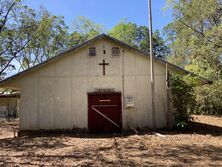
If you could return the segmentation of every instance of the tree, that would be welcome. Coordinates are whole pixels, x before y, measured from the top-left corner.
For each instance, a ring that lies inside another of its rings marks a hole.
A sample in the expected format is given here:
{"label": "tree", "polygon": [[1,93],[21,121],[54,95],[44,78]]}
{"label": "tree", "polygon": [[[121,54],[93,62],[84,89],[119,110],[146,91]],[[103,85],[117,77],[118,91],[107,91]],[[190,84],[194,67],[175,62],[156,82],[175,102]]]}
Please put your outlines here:
{"label": "tree", "polygon": [[0,3],[1,3],[0,10],[0,76],[1,78],[5,76],[8,72],[15,68],[15,67],[12,63],[18,55],[27,45],[30,41],[30,39],[32,34],[27,33],[23,33],[24,37],[22,39],[21,36],[22,32],[31,28],[30,26],[31,20],[24,22],[23,21],[20,17],[22,13],[29,13],[29,8],[25,7],[25,8],[21,7],[21,6],[19,1],[7,0],[1,0]]}
{"label": "tree", "polygon": [[26,69],[50,58],[56,53],[66,49],[68,44],[67,37],[68,39],[67,27],[64,22],[63,17],[54,16],[48,12],[45,8],[41,7],[40,11],[36,11],[24,5],[20,1],[6,0],[1,0],[0,13],[0,77],[2,78],[11,71],[16,69],[15,64],[20,63],[20,70]]}
{"label": "tree", "polygon": [[[44,8],[42,7],[39,12],[32,10],[32,18],[33,22],[32,27],[36,29],[34,30],[36,31],[30,30],[33,34],[31,39],[28,45],[21,51],[20,55],[17,59],[21,66],[22,71],[23,70],[37,64],[42,62],[50,58],[55,55],[55,54],[64,50],[67,48],[68,41],[67,40],[68,36],[68,32],[67,31],[68,27],[65,25],[63,17],[58,17],[51,14]],[[27,19],[27,15],[22,16],[22,18],[26,21]]]}
{"label": "tree", "polygon": [[[203,113],[218,113],[218,109],[222,114],[222,106],[220,101],[222,100],[217,98],[215,92],[221,92],[222,82],[221,83],[222,73],[222,58],[221,60],[222,44],[221,40],[222,38],[222,4],[221,0],[208,0],[204,1],[198,0],[169,0],[168,2],[173,11],[173,22],[168,25],[165,29],[165,31],[168,36],[168,40],[170,44],[171,54],[169,57],[170,61],[174,62],[195,73],[208,78],[214,81],[214,85],[207,85],[202,89],[196,88],[196,95],[197,99],[206,99],[204,100],[199,100],[198,103],[199,109],[203,110],[204,106],[214,106],[213,108],[215,112],[204,110]],[[210,100],[206,97],[214,98]]]}
{"label": "tree", "polygon": [[[172,50],[171,59],[180,59],[180,65],[192,70],[197,70],[198,74],[213,79],[221,78],[222,74],[221,57],[222,45],[221,40],[222,36],[221,19],[222,13],[221,4],[219,0],[208,0],[204,3],[200,0],[180,0],[179,2],[170,0],[169,4],[170,3],[173,9],[173,13],[174,21],[165,28],[165,32],[167,33],[169,41],[171,42],[171,52]],[[193,66],[198,66],[199,69],[194,68]],[[217,73],[217,75],[214,74]]]}
{"label": "tree", "polygon": [[125,42],[130,45],[135,47],[138,46],[137,43],[137,36],[141,34],[137,34],[138,27],[137,26],[135,23],[128,22],[126,21],[128,20],[125,19],[121,20],[114,28],[110,30],[109,35],[110,35],[120,40]]}
{"label": "tree", "polygon": [[[165,43],[164,39],[161,37],[160,32],[159,30],[155,30],[153,34],[153,39],[154,55],[159,58],[164,59],[169,55],[170,51],[166,44]],[[149,43],[149,29],[147,27],[143,26],[138,26],[139,30],[138,33],[144,35],[140,36],[139,49],[147,53],[149,53],[149,48],[150,50]]]}
{"label": "tree", "polygon": [[80,16],[74,21],[73,26],[73,30],[71,34],[69,36],[69,47],[77,46],[78,45],[100,34],[104,31],[104,26],[99,24],[97,24],[89,19],[86,18],[82,16]]}
{"label": "tree", "polygon": [[[144,26],[139,26],[134,23],[128,22],[124,19],[125,20],[121,20],[120,23],[115,26],[109,33],[112,36],[120,40],[125,42],[130,45],[139,49],[147,53],[149,53],[149,31],[148,27]],[[165,43],[163,39],[160,35],[160,31],[156,30],[153,35],[154,47],[154,52],[155,56],[163,59],[169,54],[169,50]]]}

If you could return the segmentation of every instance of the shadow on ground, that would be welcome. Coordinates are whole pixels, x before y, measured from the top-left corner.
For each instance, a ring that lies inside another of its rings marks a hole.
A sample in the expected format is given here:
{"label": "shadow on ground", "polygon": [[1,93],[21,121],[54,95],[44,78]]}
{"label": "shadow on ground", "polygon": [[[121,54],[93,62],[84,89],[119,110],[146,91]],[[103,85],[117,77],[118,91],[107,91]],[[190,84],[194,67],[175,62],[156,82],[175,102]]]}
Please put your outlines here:
{"label": "shadow on ground", "polygon": [[[71,130],[65,131],[67,130],[53,130],[51,131],[28,131],[23,132],[22,136],[33,137],[31,138],[38,137],[54,137],[65,136],[69,137],[88,138],[106,138],[121,137],[125,137],[136,134],[136,133],[130,130],[123,131],[122,133],[99,133],[97,134],[89,133],[86,131],[78,131],[76,132]],[[222,136],[222,127],[207,124],[198,122],[189,122],[189,126],[187,129],[183,130],[178,130],[174,129],[170,130],[166,129],[160,129],[156,131],[167,135],[186,134],[197,134],[206,135],[208,134],[214,136]],[[139,134],[137,135],[153,134],[153,131],[149,129],[147,130],[140,130],[138,129]]]}
{"label": "shadow on ground", "polygon": [[165,138],[156,136],[150,131],[141,131],[139,135],[135,135],[131,132],[124,132],[120,134],[101,134],[71,133],[52,133],[42,132],[38,135],[26,136],[14,138],[8,138],[0,139],[0,165],[11,166],[26,166],[30,165],[59,166],[71,165],[82,166],[153,166],[181,165],[196,166],[216,166],[222,164],[222,127],[196,122],[191,122],[188,130],[182,132],[176,131],[159,130],[160,133],[167,135]]}
{"label": "shadow on ground", "polygon": [[[198,122],[189,122],[189,127],[187,129],[183,130],[175,130],[177,129],[169,130],[159,130],[159,132],[160,132],[167,135],[185,134],[194,134],[207,135],[218,136],[222,136],[222,127],[218,126],[212,125],[207,124]],[[146,134],[146,132],[143,132],[143,134]]]}
{"label": "shadow on ground", "polygon": [[79,138],[55,137],[44,138],[46,137],[36,138],[24,137],[18,138],[4,139],[0,140],[0,165],[43,165],[44,163],[45,166],[70,164],[90,166],[91,165],[131,166],[146,165],[183,165],[187,164],[192,165],[200,165],[204,160],[204,165],[216,165],[222,163],[222,147],[218,146],[217,147],[209,144],[200,145],[196,144],[162,144],[154,146],[150,146],[149,141],[149,137],[141,136],[136,137],[122,138],[116,137],[105,139],[105,141],[96,141],[93,139],[86,140]]}

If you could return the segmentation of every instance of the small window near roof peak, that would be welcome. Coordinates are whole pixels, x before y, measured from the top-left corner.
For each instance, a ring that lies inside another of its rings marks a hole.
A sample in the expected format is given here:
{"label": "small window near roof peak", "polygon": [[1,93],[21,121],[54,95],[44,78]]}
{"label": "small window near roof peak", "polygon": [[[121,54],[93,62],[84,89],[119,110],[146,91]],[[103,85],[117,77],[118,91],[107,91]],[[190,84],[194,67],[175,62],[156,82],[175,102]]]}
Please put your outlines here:
{"label": "small window near roof peak", "polygon": [[89,47],[88,50],[88,55],[91,56],[96,56],[96,47]]}
{"label": "small window near roof peak", "polygon": [[117,57],[115,56],[120,56],[120,48],[118,47],[112,47],[112,56]]}

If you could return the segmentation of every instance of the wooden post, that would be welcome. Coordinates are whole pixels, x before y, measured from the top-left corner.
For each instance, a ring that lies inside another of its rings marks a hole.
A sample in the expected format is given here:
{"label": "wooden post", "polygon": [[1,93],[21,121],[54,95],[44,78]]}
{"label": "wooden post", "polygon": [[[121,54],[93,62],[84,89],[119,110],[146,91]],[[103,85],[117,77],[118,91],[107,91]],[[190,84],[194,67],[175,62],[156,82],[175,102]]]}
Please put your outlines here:
{"label": "wooden post", "polygon": [[10,109],[9,102],[9,95],[8,94],[6,95],[7,101],[7,121],[11,120],[10,119],[9,114],[10,116],[9,107]]}
{"label": "wooden post", "polygon": [[153,61],[154,59],[153,50],[153,46],[152,29],[152,17],[151,0],[148,1],[149,11],[149,30],[150,46],[150,69],[151,79],[150,77],[151,85],[151,102],[152,112],[153,118],[152,116],[153,122],[153,129],[155,132],[156,126],[156,119],[155,102],[155,91],[154,74],[154,65]]}

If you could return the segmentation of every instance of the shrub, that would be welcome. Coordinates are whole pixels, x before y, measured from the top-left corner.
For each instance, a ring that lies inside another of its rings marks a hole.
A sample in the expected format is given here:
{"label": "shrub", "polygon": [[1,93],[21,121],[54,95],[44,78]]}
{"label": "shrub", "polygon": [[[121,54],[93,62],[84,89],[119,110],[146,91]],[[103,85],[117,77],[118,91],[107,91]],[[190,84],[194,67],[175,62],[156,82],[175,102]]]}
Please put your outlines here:
{"label": "shrub", "polygon": [[222,80],[217,80],[219,81],[215,81],[213,84],[209,85],[204,85],[196,88],[195,92],[196,94],[197,107],[194,113],[197,114],[203,114],[218,115],[222,115]]}
{"label": "shrub", "polygon": [[174,106],[175,114],[175,123],[178,128],[186,128],[188,124],[186,123],[188,122],[190,118],[190,114],[195,110],[196,105],[195,94],[194,90],[191,85],[187,84],[183,79],[181,76],[173,75],[170,79],[171,84],[171,89],[172,101]]}

